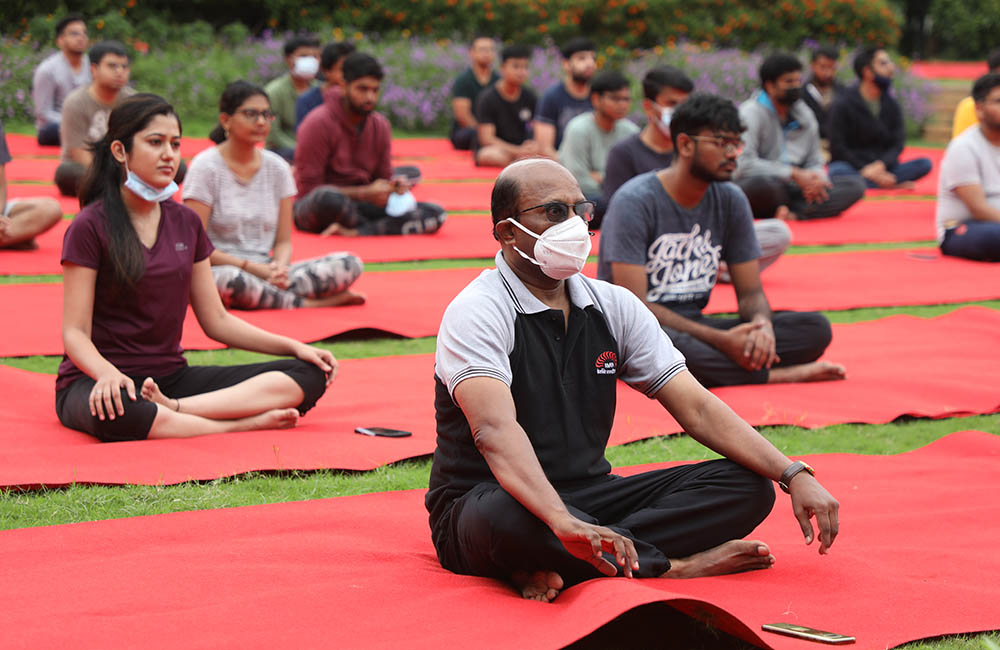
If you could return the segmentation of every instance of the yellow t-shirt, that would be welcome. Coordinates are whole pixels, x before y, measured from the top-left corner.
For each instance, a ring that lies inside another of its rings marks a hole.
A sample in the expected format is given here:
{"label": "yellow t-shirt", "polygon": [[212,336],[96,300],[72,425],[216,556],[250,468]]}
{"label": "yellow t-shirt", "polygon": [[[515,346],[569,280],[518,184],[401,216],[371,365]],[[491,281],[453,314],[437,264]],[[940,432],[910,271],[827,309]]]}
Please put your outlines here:
{"label": "yellow t-shirt", "polygon": [[978,119],[976,115],[974,99],[970,96],[963,99],[959,104],[956,109],[953,122],[952,138],[956,137],[971,126],[978,124]]}

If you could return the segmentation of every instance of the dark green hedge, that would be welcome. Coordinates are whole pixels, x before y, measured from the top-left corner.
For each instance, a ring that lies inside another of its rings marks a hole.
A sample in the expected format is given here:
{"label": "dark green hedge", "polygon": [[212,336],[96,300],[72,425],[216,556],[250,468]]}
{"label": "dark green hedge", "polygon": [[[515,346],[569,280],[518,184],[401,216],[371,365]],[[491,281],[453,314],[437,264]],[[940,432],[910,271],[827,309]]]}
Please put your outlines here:
{"label": "dark green hedge", "polygon": [[217,28],[238,21],[256,34],[265,29],[312,31],[329,35],[331,27],[371,34],[465,38],[477,33],[493,34],[503,39],[537,43],[548,37],[558,42],[580,34],[588,35],[603,46],[623,48],[653,47],[677,39],[723,46],[796,48],[809,39],[826,42],[895,44],[899,36],[899,19],[886,0],[612,0],[337,0],[308,6],[298,0],[188,0],[181,2],[158,0],[89,0],[61,2],[40,0],[28,6],[26,0],[8,0],[0,11],[0,23],[7,33],[29,31],[34,39],[48,40],[55,20],[67,10],[81,11],[90,18],[93,32],[116,35],[131,28],[138,38],[151,39],[170,37],[165,25],[203,21]]}

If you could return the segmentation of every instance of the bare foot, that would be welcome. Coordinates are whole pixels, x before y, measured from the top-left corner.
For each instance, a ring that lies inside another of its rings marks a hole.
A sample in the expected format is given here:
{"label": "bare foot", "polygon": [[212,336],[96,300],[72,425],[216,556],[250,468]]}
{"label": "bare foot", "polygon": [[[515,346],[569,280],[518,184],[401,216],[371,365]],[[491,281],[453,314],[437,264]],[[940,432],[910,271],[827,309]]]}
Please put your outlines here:
{"label": "bare foot", "polygon": [[299,415],[298,409],[293,408],[285,409],[273,409],[265,412],[258,415],[245,418],[246,425],[246,430],[288,429],[296,426]]}
{"label": "bare foot", "polygon": [[164,396],[155,382],[151,377],[147,377],[142,384],[140,393],[142,398],[147,400],[164,406],[174,411],[175,399]]}
{"label": "bare foot", "polygon": [[564,584],[562,578],[557,573],[549,571],[538,571],[531,573],[524,571],[517,571],[510,578],[521,594],[523,598],[545,602],[550,602],[556,598]]}
{"label": "bare foot", "polygon": [[827,361],[818,361],[809,363],[771,369],[768,383],[790,383],[841,380],[846,378],[846,370],[843,365]]}
{"label": "bare foot", "polygon": [[909,190],[915,188],[915,181],[905,181],[896,184],[894,189],[902,189]]}
{"label": "bare foot", "polygon": [[782,220],[791,221],[797,220],[797,215],[791,211],[787,206],[783,205],[778,207],[774,215],[774,218]]}
{"label": "bare foot", "polygon": [[316,299],[305,299],[303,303],[305,307],[329,307],[342,306],[361,305],[366,302],[366,295],[361,293],[347,290],[324,298]]}
{"label": "bare foot", "polygon": [[764,542],[753,540],[732,540],[719,546],[685,558],[670,560],[671,568],[660,577],[679,579],[722,575],[769,568],[776,560]]}

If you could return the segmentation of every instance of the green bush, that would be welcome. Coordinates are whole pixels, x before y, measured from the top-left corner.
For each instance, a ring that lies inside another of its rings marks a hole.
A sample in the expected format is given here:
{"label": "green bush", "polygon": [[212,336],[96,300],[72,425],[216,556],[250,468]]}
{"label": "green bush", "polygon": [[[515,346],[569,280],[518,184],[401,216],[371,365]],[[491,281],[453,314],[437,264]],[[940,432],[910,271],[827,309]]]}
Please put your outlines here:
{"label": "green bush", "polygon": [[983,59],[989,51],[998,46],[997,35],[1000,30],[1000,0],[937,0],[931,4],[932,33],[937,49],[938,54],[957,58],[976,59]]}
{"label": "green bush", "polygon": [[[828,42],[895,44],[899,36],[899,19],[886,0],[631,0],[330,0],[322,5],[305,5],[297,0],[190,0],[181,3],[159,0],[95,0],[67,1],[67,7],[104,20],[106,32],[125,30],[125,23],[140,24],[155,15],[177,25],[199,20],[218,27],[230,24],[235,15],[253,34],[266,30],[306,30],[328,35],[332,28],[390,36],[468,39],[474,33],[491,33],[506,41],[515,40],[538,44],[550,38],[557,43],[580,34],[588,35],[601,45],[632,49],[683,41],[749,49],[764,47],[796,48],[806,39]],[[34,30],[47,27],[42,22],[20,23],[21,14],[13,15],[0,8],[0,25],[19,25],[14,32],[30,29],[32,37],[46,42],[50,41],[51,24],[43,37]],[[995,25],[999,0],[970,0],[974,4],[990,5]],[[38,12],[53,11],[52,0],[40,0]],[[939,0],[939,4],[960,5],[961,0]],[[201,26],[195,37],[207,34]]]}
{"label": "green bush", "polygon": [[223,43],[230,46],[234,46],[242,44],[250,37],[249,29],[241,23],[237,22],[232,22],[222,27],[219,31],[219,36]]}
{"label": "green bush", "polygon": [[205,21],[199,20],[193,22],[182,24],[176,33],[179,42],[189,47],[206,48],[213,46],[216,42],[215,31],[211,24]]}
{"label": "green bush", "polygon": [[129,19],[124,16],[124,12],[112,11],[99,16],[90,21],[89,29],[91,41],[96,42],[102,40],[116,40],[124,43],[132,41],[135,35],[135,29]]}

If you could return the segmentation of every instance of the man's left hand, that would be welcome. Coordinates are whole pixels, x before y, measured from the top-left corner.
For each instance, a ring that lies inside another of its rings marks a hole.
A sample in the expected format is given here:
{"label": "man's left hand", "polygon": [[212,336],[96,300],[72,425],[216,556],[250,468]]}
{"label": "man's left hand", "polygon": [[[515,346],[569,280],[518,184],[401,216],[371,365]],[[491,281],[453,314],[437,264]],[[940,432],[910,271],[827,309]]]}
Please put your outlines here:
{"label": "man's left hand", "polygon": [[799,523],[807,545],[812,543],[815,533],[810,518],[815,517],[819,532],[820,545],[819,554],[826,554],[837,536],[839,529],[839,503],[814,477],[802,470],[791,479],[789,486],[794,514]]}

